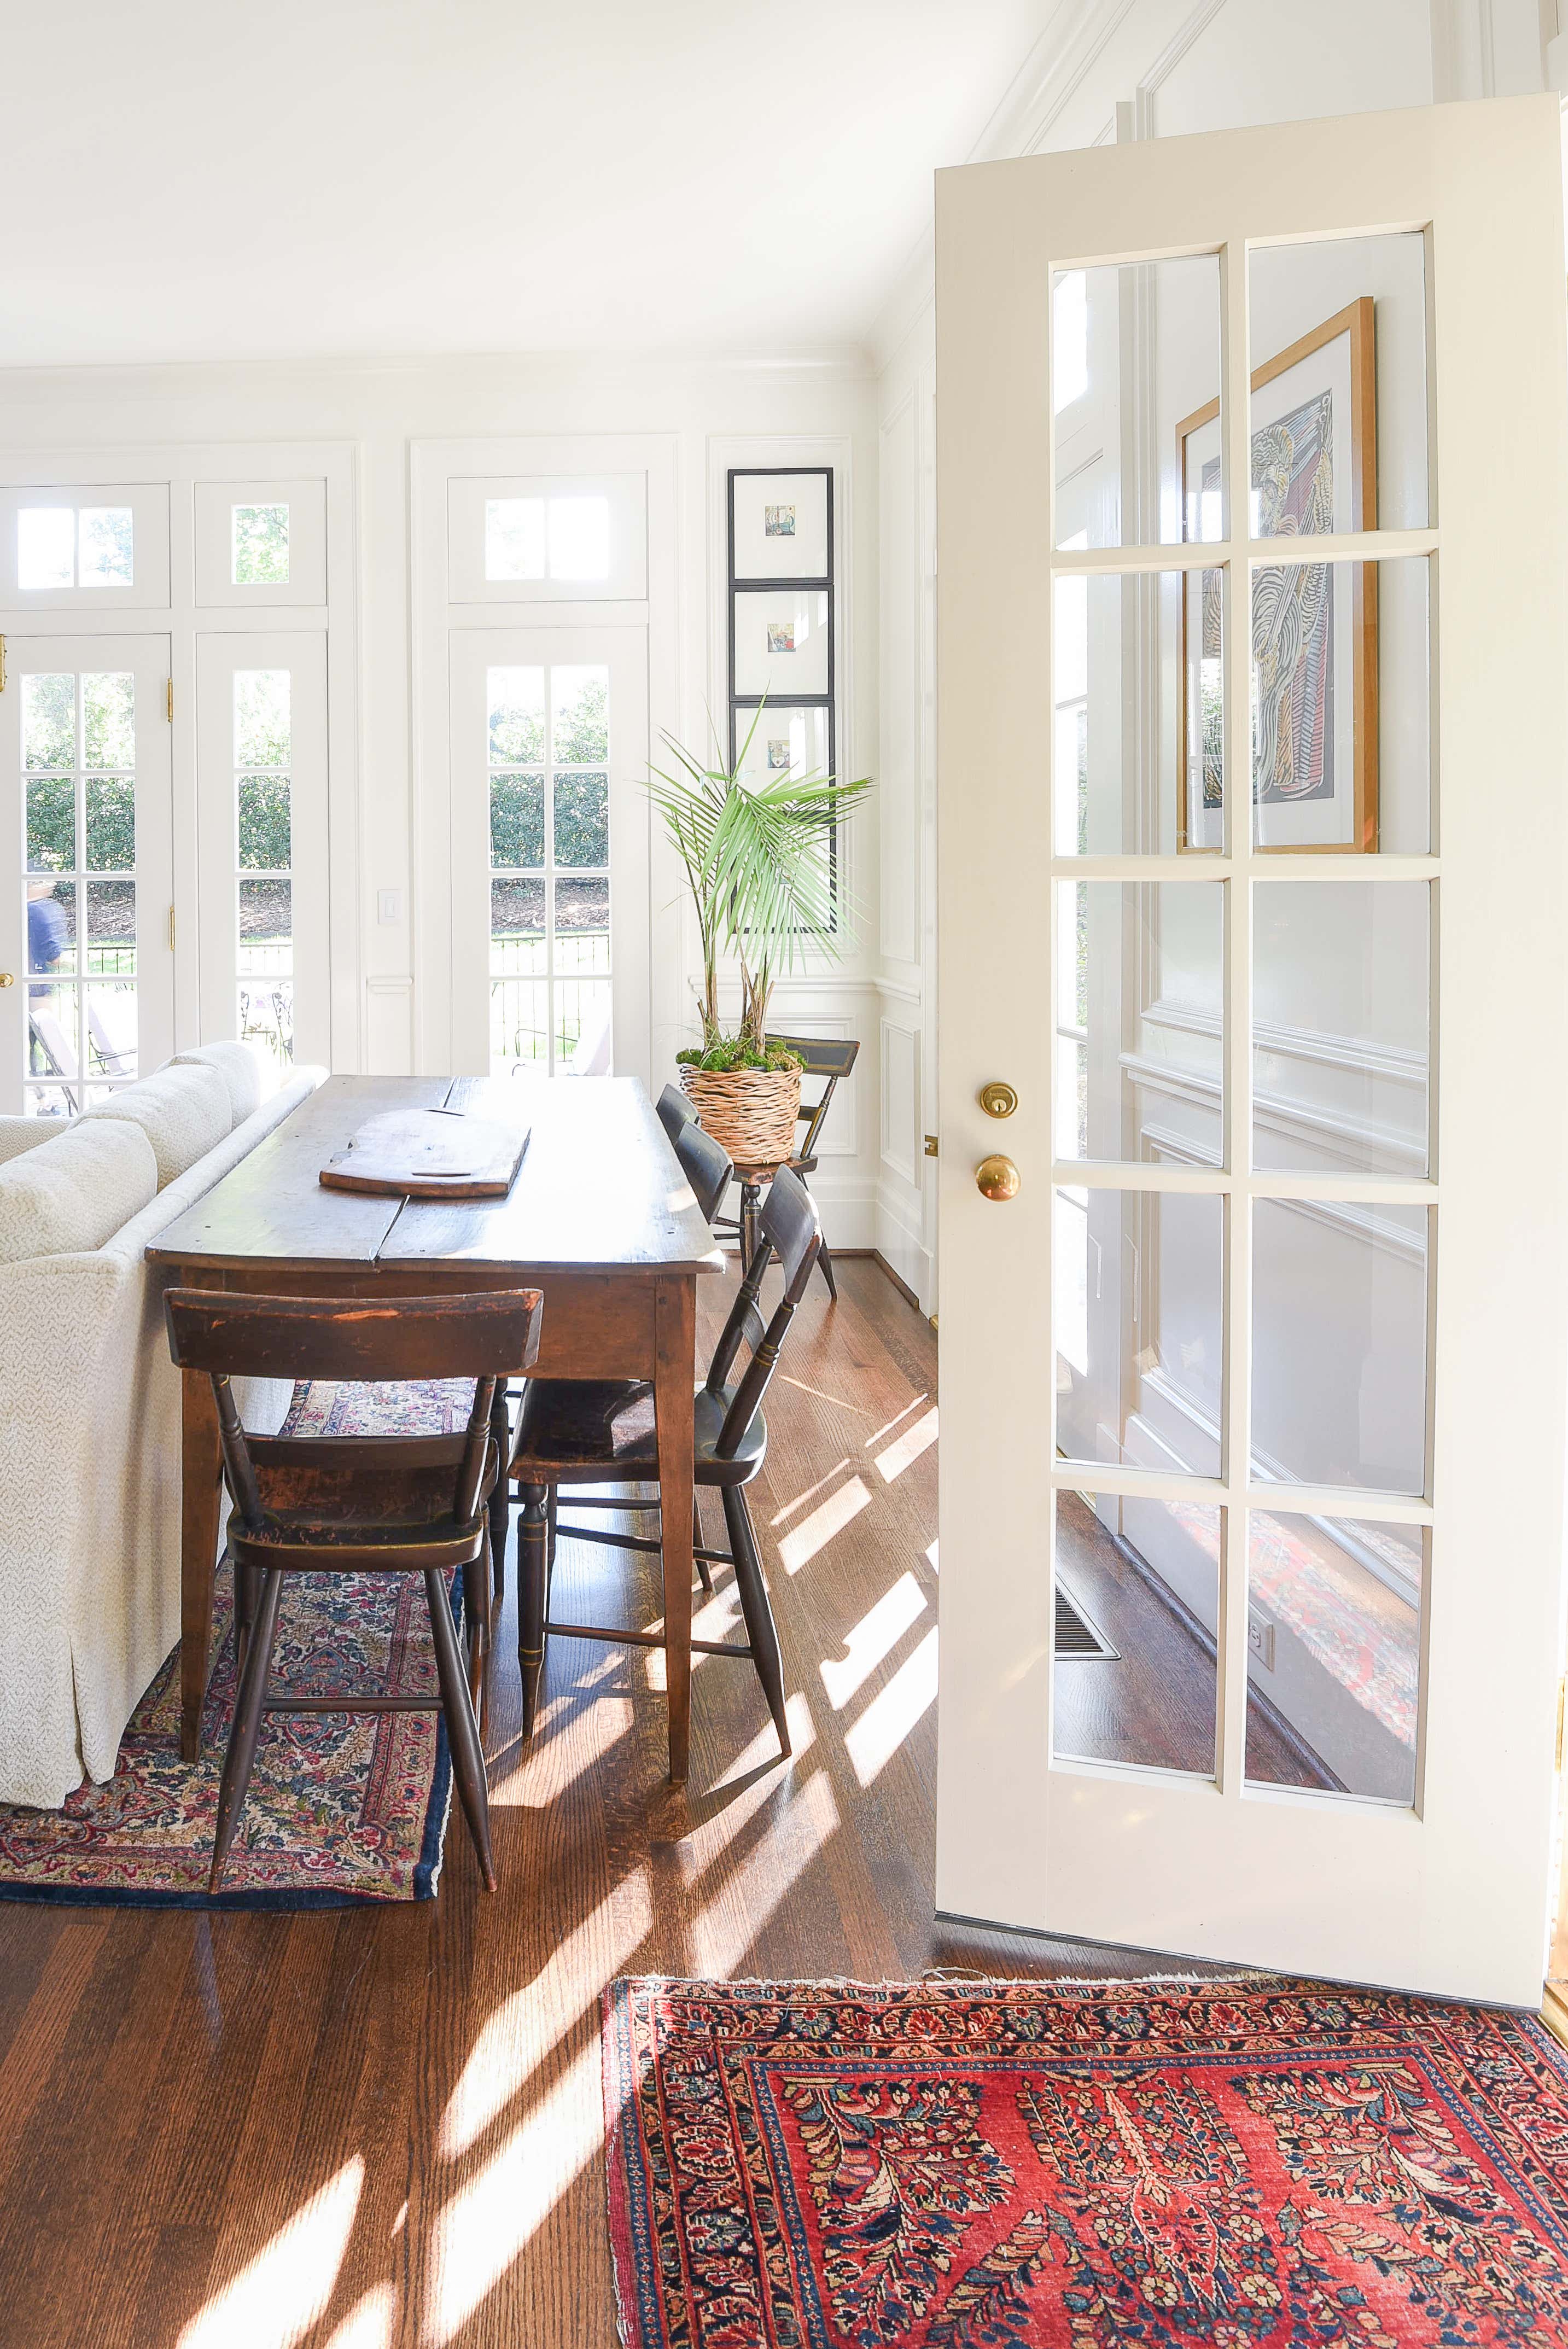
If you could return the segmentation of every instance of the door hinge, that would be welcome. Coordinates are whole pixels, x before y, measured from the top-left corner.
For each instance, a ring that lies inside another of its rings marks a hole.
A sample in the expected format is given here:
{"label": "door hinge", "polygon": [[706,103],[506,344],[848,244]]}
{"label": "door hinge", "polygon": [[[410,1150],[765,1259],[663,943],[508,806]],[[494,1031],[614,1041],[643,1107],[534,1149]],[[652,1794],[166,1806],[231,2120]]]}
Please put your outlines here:
{"label": "door hinge", "polygon": [[927,1133],[923,1137],[923,1154],[934,1159],[938,1156],[938,1135]]}
{"label": "door hinge", "polygon": [[168,916],[168,941],[170,951],[174,952],[176,945],[176,916],[174,905],[170,905]]}
{"label": "door hinge", "polygon": [[5,638],[0,635],[0,694],[5,689]]}
{"label": "door hinge", "polygon": [[172,724],[173,715],[173,694],[172,678],[167,681],[166,693],[166,719],[169,723]]}

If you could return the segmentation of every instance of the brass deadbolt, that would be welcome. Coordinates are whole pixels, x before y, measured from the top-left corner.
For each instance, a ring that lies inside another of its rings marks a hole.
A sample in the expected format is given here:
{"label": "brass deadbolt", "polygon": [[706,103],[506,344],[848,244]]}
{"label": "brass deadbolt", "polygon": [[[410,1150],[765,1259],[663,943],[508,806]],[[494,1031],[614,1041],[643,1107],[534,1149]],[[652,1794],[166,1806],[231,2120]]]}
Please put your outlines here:
{"label": "brass deadbolt", "polygon": [[978,1093],[979,1104],[987,1115],[996,1119],[1006,1119],[1015,1112],[1018,1104],[1018,1097],[1015,1089],[1004,1081],[991,1081],[985,1085]]}
{"label": "brass deadbolt", "polygon": [[0,973],[0,988],[7,988],[15,985],[15,975],[7,971]]}
{"label": "brass deadbolt", "polygon": [[1017,1195],[1022,1179],[1015,1163],[1006,1155],[993,1154],[983,1160],[975,1171],[976,1185],[982,1195],[989,1200],[1000,1203],[1011,1201]]}

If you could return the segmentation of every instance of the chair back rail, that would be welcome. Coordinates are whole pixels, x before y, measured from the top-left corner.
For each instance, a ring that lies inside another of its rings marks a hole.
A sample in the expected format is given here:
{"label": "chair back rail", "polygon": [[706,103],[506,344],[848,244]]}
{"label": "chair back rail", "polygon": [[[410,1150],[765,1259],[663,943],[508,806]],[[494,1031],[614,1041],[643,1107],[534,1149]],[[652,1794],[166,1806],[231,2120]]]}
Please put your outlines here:
{"label": "chair back rail", "polygon": [[810,1038],[769,1033],[767,1042],[784,1046],[802,1060],[804,1075],[826,1081],[815,1103],[801,1102],[798,1116],[807,1123],[807,1133],[796,1154],[797,1161],[811,1160],[818,1137],[831,1103],[837,1083],[853,1071],[860,1048],[859,1040]]}
{"label": "chair back rail", "polygon": [[696,1113],[683,1092],[676,1085],[665,1084],[655,1105],[656,1112],[669,1140],[674,1145],[682,1129],[696,1122]]}
{"label": "chair back rail", "polygon": [[710,1225],[735,1174],[733,1162],[722,1144],[691,1118],[672,1136],[676,1154],[702,1216]]}
{"label": "chair back rail", "polygon": [[[785,1166],[775,1174],[761,1211],[759,1243],[712,1359],[706,1384],[710,1394],[722,1395],[743,1343],[750,1347],[750,1356],[727,1408],[715,1449],[718,1458],[734,1459],[748,1437],[774,1373],[784,1339],[806,1288],[820,1244],[820,1221],[816,1206],[800,1178]],[[764,1326],[758,1304],[763,1274],[775,1256],[779,1263],[784,1286],[779,1305]]]}
{"label": "chair back rail", "polygon": [[[243,1524],[257,1528],[266,1515],[256,1461],[230,1384],[232,1376],[387,1381],[472,1376],[476,1382],[470,1415],[455,1468],[452,1510],[459,1525],[475,1521],[484,1485],[492,1406],[500,1377],[531,1369],[539,1350],[542,1299],[538,1290],[500,1291],[464,1297],[338,1301],[171,1288],[164,1296],[171,1357],[181,1370],[205,1371],[211,1380],[226,1477]],[[295,1438],[290,1447],[322,1444],[324,1454],[339,1452],[343,1438]]]}

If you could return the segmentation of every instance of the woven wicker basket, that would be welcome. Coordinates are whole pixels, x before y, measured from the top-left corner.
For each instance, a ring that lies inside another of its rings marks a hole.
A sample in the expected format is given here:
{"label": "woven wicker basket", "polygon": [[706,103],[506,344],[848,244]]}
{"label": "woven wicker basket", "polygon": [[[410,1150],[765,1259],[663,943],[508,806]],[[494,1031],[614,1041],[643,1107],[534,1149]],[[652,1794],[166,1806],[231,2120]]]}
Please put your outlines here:
{"label": "woven wicker basket", "polygon": [[711,1072],[683,1062],[678,1068],[679,1083],[703,1126],[726,1149],[738,1168],[771,1167],[788,1161],[795,1152],[802,1073],[798,1070],[741,1070]]}

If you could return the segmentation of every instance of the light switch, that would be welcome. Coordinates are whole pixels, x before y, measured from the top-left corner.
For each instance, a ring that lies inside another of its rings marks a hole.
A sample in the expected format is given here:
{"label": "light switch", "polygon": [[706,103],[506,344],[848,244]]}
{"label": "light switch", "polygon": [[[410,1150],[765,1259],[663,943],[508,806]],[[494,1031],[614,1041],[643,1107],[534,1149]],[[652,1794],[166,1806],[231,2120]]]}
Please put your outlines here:
{"label": "light switch", "polygon": [[378,891],[378,920],[381,925],[396,925],[402,920],[402,892],[396,888],[384,888]]}

